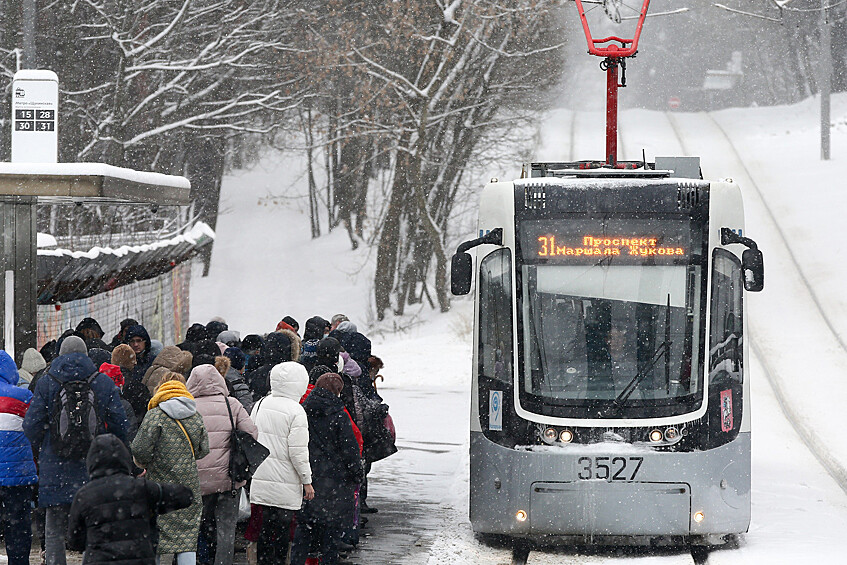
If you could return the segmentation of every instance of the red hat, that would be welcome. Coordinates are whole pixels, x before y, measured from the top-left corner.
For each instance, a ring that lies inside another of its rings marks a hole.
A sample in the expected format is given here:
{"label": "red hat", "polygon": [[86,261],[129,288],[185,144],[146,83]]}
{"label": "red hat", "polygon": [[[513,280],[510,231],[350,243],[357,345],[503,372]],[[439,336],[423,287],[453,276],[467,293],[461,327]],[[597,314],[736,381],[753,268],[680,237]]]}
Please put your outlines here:
{"label": "red hat", "polygon": [[124,385],[125,380],[121,371],[120,367],[116,365],[108,363],[103,363],[99,369],[100,372],[110,377],[114,382],[116,386],[120,387]]}
{"label": "red hat", "polygon": [[287,330],[291,331],[297,335],[297,331],[294,329],[295,328],[283,320],[278,323],[278,324],[275,331],[280,332],[278,331]]}

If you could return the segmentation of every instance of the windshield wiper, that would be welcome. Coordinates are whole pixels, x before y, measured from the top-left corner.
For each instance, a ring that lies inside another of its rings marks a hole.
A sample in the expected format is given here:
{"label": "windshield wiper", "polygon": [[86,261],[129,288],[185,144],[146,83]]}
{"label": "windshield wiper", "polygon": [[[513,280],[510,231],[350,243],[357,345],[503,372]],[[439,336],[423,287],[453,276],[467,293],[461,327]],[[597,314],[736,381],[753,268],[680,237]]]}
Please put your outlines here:
{"label": "windshield wiper", "polygon": [[668,341],[663,341],[654,352],[650,362],[640,371],[635,375],[614,401],[615,406],[620,406],[625,403],[648,373],[663,356],[669,357],[670,349],[672,342]]}
{"label": "windshield wiper", "polygon": [[670,379],[670,349],[673,342],[670,339],[670,295],[668,294],[666,310],[666,318],[665,339],[656,349],[652,354],[650,362],[640,371],[634,376],[622,391],[615,399],[613,405],[616,408],[620,408],[628,399],[640,383],[652,369],[660,359],[664,356],[666,361],[665,366],[666,379],[669,387]]}

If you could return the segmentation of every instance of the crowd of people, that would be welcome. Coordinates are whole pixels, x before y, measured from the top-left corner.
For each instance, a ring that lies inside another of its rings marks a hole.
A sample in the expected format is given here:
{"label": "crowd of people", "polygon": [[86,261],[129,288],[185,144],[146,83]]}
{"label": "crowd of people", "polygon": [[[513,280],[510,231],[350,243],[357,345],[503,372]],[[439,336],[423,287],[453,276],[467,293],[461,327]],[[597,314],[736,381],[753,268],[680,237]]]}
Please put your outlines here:
{"label": "crowd of people", "polygon": [[[375,385],[382,361],[371,353],[371,342],[341,313],[329,320],[316,316],[306,321],[301,338],[299,323],[287,315],[270,334],[241,336],[220,319],[190,326],[182,343],[165,346],[152,338],[137,320],[125,319],[108,345],[98,321],[88,317],[55,341],[25,351],[19,368],[5,351],[0,352],[0,500],[4,513],[4,534],[9,565],[29,565],[33,527],[40,538],[43,564],[66,565],[66,549],[84,551],[83,564],[113,563],[147,565],[228,565],[233,562],[238,518],[246,519],[247,559],[257,565],[335,565],[356,548],[368,514],[378,510],[367,505],[367,477],[371,464],[396,452],[393,423]],[[248,481],[235,481],[232,464],[237,432],[255,438],[269,452]]]}

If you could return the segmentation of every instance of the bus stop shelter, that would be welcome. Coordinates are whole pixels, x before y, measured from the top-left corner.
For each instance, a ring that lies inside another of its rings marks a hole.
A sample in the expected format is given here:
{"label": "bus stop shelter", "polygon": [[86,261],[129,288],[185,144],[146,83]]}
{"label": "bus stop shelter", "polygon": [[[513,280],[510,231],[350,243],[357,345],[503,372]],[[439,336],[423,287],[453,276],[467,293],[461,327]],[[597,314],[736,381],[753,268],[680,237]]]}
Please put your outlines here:
{"label": "bus stop shelter", "polygon": [[37,338],[37,270],[36,266],[37,242],[36,207],[38,203],[75,202],[90,204],[185,205],[190,203],[190,182],[183,177],[131,170],[98,163],[5,163],[0,163],[0,224],[2,228],[2,248],[0,252],[0,274],[3,278],[0,284],[0,308],[3,330],[0,336],[2,347],[19,362],[26,348],[35,347]]}

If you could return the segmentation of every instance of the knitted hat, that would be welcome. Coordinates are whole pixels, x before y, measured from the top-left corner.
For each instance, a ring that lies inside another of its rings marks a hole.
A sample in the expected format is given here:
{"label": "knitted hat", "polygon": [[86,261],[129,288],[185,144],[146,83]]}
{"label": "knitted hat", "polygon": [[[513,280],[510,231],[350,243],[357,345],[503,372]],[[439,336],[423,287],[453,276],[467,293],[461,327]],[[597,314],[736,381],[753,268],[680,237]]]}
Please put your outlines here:
{"label": "knitted hat", "polygon": [[328,390],[337,396],[341,393],[344,385],[342,378],[337,373],[326,373],[319,377],[315,385],[318,388],[322,388]]}
{"label": "knitted hat", "polygon": [[204,340],[197,342],[193,352],[194,356],[203,354],[208,355],[214,357],[221,354],[221,350],[219,346],[214,342],[210,340]]}
{"label": "knitted hat", "polygon": [[340,342],[332,337],[325,337],[316,345],[316,364],[322,364],[334,368],[338,366],[339,360],[339,354],[341,350]]}
{"label": "knitted hat", "polygon": [[59,354],[62,355],[73,353],[80,353],[87,354],[87,348],[84,341],[79,337],[73,335],[65,338],[61,343]]}
{"label": "knitted hat", "polygon": [[230,347],[224,352],[224,356],[228,357],[230,359],[232,368],[238,371],[242,370],[246,363],[246,355],[238,348],[234,347]]}
{"label": "knitted hat", "polygon": [[222,332],[217,336],[216,341],[224,343],[229,346],[233,346],[237,347],[240,343],[239,333],[231,330],[227,330]]}
{"label": "knitted hat", "polygon": [[111,355],[109,351],[99,348],[90,348],[87,354],[97,368],[104,363],[110,363],[111,359]]}
{"label": "knitted hat", "polygon": [[120,367],[116,365],[108,363],[104,363],[100,365],[99,370],[102,373],[110,377],[114,382],[116,386],[120,387],[124,385],[125,380],[121,371]]}
{"label": "knitted hat", "polygon": [[256,334],[250,334],[245,337],[242,341],[241,346],[242,351],[257,351],[261,349],[264,343],[264,341],[262,337]]}
{"label": "knitted hat", "polygon": [[347,333],[353,333],[357,332],[357,326],[353,323],[348,320],[340,322],[336,328],[338,332]]}
{"label": "knitted hat", "polygon": [[111,358],[112,364],[117,365],[121,367],[130,369],[134,368],[137,362],[135,353],[129,345],[124,344],[120,344],[113,350]]}
{"label": "knitted hat", "polygon": [[205,325],[207,339],[213,339],[217,336],[222,332],[228,330],[228,325],[224,322],[218,319],[214,319]]}
{"label": "knitted hat", "polygon": [[185,341],[192,343],[207,339],[207,334],[205,326],[199,323],[195,323],[190,326],[187,331]]}
{"label": "knitted hat", "polygon": [[193,356],[191,366],[192,370],[197,367],[205,364],[214,365],[214,361],[216,356],[203,353],[199,353]]}

